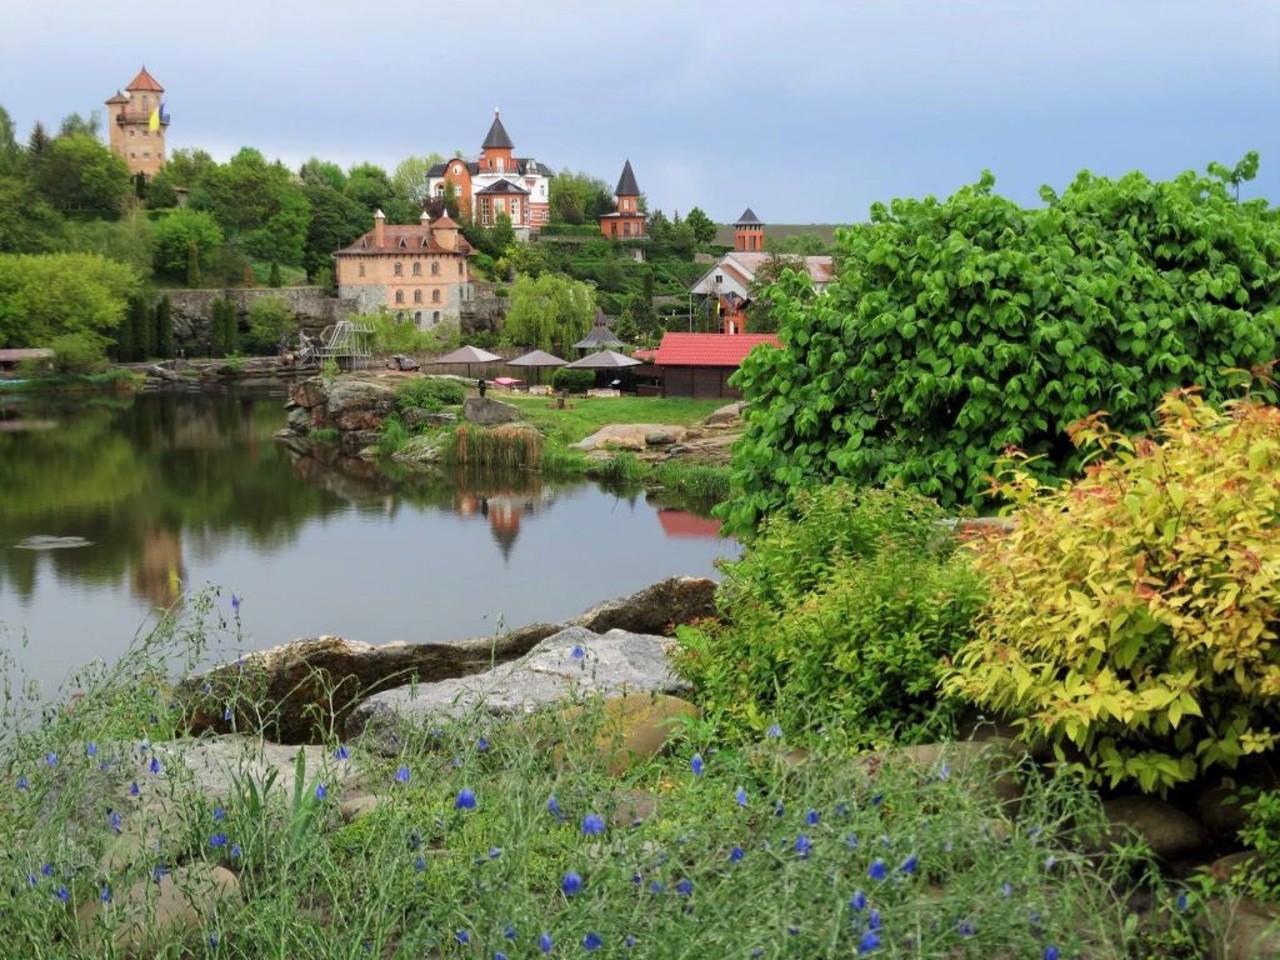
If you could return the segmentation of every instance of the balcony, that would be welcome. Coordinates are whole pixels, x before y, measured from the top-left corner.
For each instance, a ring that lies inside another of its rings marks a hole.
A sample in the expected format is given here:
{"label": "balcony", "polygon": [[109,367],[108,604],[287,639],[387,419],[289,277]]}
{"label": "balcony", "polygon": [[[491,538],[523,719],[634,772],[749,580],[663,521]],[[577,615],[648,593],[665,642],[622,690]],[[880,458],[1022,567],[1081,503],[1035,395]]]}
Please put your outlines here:
{"label": "balcony", "polygon": [[[142,113],[128,114],[123,112],[116,115],[115,121],[118,126],[122,126],[127,123],[148,123],[151,115]],[[166,112],[161,112],[159,119],[161,127],[167,127],[170,122],[170,115]]]}

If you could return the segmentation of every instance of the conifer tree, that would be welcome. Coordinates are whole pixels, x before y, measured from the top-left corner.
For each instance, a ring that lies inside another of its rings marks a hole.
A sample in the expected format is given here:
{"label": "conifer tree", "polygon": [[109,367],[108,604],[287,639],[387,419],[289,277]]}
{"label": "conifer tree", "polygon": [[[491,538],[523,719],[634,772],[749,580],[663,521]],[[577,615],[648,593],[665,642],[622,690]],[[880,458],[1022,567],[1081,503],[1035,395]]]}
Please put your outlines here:
{"label": "conifer tree", "polygon": [[156,352],[159,357],[167,359],[174,357],[174,335],[171,302],[168,295],[164,295],[157,304],[155,310]]}

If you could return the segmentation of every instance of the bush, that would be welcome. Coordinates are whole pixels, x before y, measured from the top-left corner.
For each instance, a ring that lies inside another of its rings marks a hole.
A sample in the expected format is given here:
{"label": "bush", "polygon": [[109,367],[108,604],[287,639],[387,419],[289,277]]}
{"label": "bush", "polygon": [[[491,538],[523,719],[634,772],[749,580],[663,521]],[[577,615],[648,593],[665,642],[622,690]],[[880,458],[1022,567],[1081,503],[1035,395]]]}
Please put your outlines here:
{"label": "bush", "polygon": [[938,701],[935,690],[940,660],[969,639],[972,621],[983,599],[983,588],[966,555],[956,552],[938,505],[912,494],[859,489],[840,483],[801,495],[796,516],[770,519],[740,561],[726,563],[718,603],[726,623],[680,628],[676,668],[696,686],[700,699],[731,734],[749,735],[777,722],[790,731],[840,728],[859,745],[930,739],[950,732],[952,705]]}
{"label": "bush", "polygon": [[1257,860],[1246,870],[1241,872],[1247,885],[1247,892],[1261,900],[1272,902],[1280,899],[1280,791],[1262,791],[1246,805],[1247,824],[1240,832],[1240,840],[1257,851]]}
{"label": "bush", "polygon": [[1212,400],[1231,396],[1232,382],[1222,371],[1272,361],[1280,341],[1280,313],[1272,293],[1280,267],[1280,220],[1263,200],[1238,204],[1225,182],[1189,172],[1161,183],[1134,172],[1113,181],[1083,172],[1060,197],[1044,187],[1045,206],[1026,208],[995,194],[990,174],[946,200],[898,200],[872,208],[872,222],[836,231],[838,276],[819,296],[805,275],[790,272],[766,291],[785,349],[753,351],[733,380],[748,402],[746,433],[735,454],[735,483],[742,495],[728,520],[739,531],[788,500],[792,488],[842,476],[870,486],[898,482],[948,503],[969,503],[983,491],[994,463],[1011,444],[1039,457],[1033,468],[1043,477],[1069,477],[1081,464],[1065,429],[1094,410],[1108,409],[1118,429],[1135,433],[1151,427],[1159,400],[1169,390],[1200,383]]}
{"label": "bush", "polygon": [[58,373],[66,375],[79,375],[93,373],[105,368],[107,360],[102,340],[91,334],[81,333],[75,334],[69,333],[53,338],[48,345],[55,353],[52,363],[53,369]]}
{"label": "bush", "polygon": [[448,405],[461,405],[464,401],[467,393],[463,384],[455,380],[445,379],[424,378],[404,381],[396,390],[396,406],[401,411],[417,408],[435,412]]}
{"label": "bush", "polygon": [[1076,425],[1074,440],[1105,453],[1079,481],[1050,490],[1011,464],[997,489],[1016,503],[1014,531],[981,544],[977,563],[991,581],[991,597],[974,640],[960,652],[946,689],[1019,721],[1028,737],[1049,739],[1060,757],[1091,780],[1134,781],[1145,791],[1162,791],[1216,765],[1233,767],[1241,756],[1265,751],[1280,741],[1275,725],[1280,707],[1280,419],[1280,409],[1239,400],[1220,413],[1191,391],[1176,391],[1160,404],[1158,438],[1133,440],[1105,426],[1100,415]]}
{"label": "bush", "polygon": [[558,390],[563,390],[573,393],[584,393],[594,386],[596,378],[595,370],[558,368],[552,376],[552,386]]}

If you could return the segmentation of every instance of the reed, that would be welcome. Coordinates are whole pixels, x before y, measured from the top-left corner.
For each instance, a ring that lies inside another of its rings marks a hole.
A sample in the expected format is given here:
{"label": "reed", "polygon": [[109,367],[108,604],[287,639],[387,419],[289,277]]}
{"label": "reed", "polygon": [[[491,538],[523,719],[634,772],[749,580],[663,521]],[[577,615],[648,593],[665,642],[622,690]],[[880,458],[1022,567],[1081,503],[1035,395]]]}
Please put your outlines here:
{"label": "reed", "polygon": [[452,465],[483,466],[514,470],[536,468],[542,464],[542,436],[528,425],[512,424],[486,428],[462,423],[455,430],[443,453],[445,463]]}

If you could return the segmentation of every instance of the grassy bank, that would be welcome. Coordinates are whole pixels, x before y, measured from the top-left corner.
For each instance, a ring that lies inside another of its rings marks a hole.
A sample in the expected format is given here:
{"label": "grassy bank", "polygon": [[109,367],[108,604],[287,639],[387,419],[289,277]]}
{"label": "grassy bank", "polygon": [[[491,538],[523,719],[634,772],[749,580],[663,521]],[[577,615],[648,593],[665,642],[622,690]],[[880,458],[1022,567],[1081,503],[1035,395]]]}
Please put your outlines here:
{"label": "grassy bank", "polygon": [[145,378],[139,374],[124,368],[113,368],[104,372],[91,374],[45,375],[24,379],[0,379],[0,392],[61,393],[123,392],[131,393],[139,389]]}

